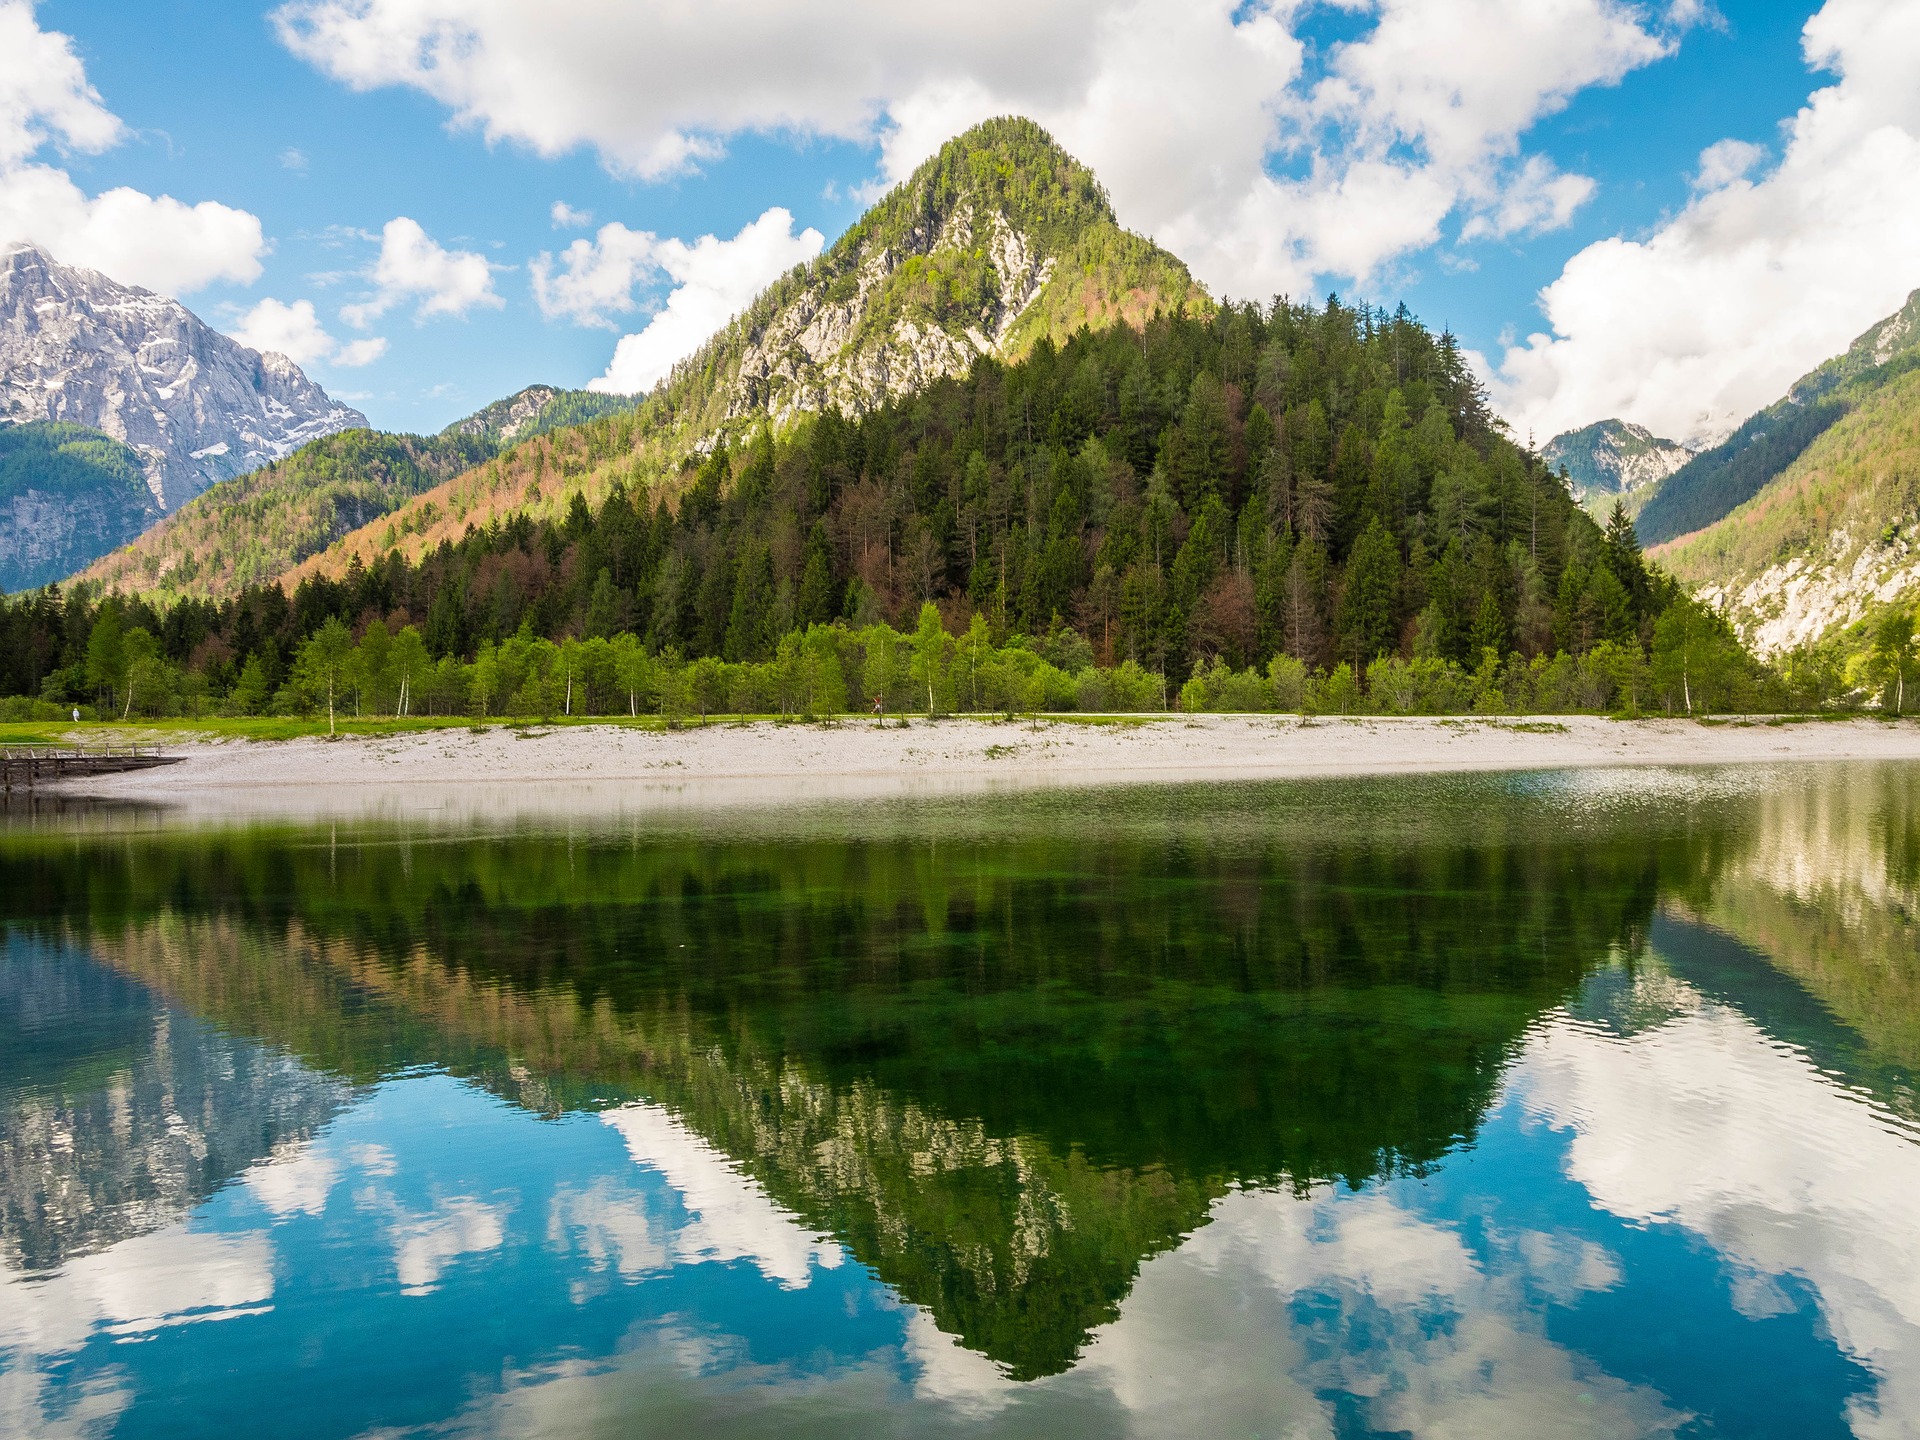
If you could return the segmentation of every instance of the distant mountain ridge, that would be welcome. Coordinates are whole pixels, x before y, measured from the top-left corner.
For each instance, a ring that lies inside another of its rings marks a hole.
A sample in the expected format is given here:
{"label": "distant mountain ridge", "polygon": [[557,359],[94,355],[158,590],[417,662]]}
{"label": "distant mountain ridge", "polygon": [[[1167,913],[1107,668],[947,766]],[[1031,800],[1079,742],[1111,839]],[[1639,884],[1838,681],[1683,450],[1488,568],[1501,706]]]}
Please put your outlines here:
{"label": "distant mountain ridge", "polygon": [[17,245],[0,250],[0,417],[12,422],[65,421],[97,429],[140,453],[152,495],[163,509],[176,509],[212,484],[283,457],[312,439],[368,423],[358,411],[333,401],[286,356],[254,351],[207,326],[177,301],[119,283],[96,271],[61,264],[35,245]]}
{"label": "distant mountain ridge", "polygon": [[214,598],[251,584],[270,582],[360,527],[376,523],[417,496],[497,455],[504,445],[523,442],[552,429],[636,408],[633,398],[535,384],[460,419],[432,437],[356,429],[328,436],[256,471],[217,484],[120,548],[93,561],[77,578],[107,587],[168,597]]}
{"label": "distant mountain ridge", "polygon": [[483,434],[397,435],[358,429],[324,437],[261,469],[219,483],[128,543],[92,563],[76,577],[111,590],[134,591],[170,598],[228,595],[250,584],[266,584],[355,529],[379,520],[413,497],[494,456],[499,446]]}
{"label": "distant mountain ridge", "polygon": [[1758,494],[1774,478],[1781,475],[1826,431],[1853,410],[1865,396],[1920,365],[1920,290],[1915,290],[1900,310],[1869,328],[1841,355],[1830,359],[1797,381],[1783,398],[1748,418],[1727,440],[1695,457],[1668,480],[1639,516],[1638,531],[1645,544],[1662,544],[1713,524]]}
{"label": "distant mountain ridge", "polygon": [[1642,509],[1657,491],[1661,483],[1687,463],[1696,453],[1683,444],[1655,436],[1644,428],[1618,419],[1608,419],[1555,437],[1542,448],[1542,456],[1550,465],[1567,473],[1575,499],[1602,521],[1617,497],[1632,516]]}

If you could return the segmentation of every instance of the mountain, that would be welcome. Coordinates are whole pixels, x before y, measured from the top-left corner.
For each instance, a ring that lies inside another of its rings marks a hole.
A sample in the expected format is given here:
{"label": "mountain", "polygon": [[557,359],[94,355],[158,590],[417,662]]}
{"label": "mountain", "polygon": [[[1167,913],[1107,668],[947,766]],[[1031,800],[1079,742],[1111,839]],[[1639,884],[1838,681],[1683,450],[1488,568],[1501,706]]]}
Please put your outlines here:
{"label": "mountain", "polygon": [[[1003,119],[984,123],[949,143],[879,202],[821,257],[783,277],[643,399],[616,405],[578,425],[548,425],[549,407],[589,405],[570,391],[542,403],[528,390],[502,404],[534,415],[509,454],[420,498],[393,518],[403,554],[417,555],[493,518],[562,514],[575,492],[596,501],[616,482],[647,483],[676,472],[723,437],[739,438],[767,420],[782,429],[805,413],[831,409],[856,417],[944,378],[964,376],[977,359],[1018,360],[1044,338],[1061,344],[1082,327],[1100,329],[1180,309],[1211,310],[1212,302],[1178,259],[1120,226],[1096,178],[1029,120]],[[384,554],[386,526],[379,523],[309,563],[308,570],[343,571],[352,556]],[[465,424],[494,425],[491,406]]]}
{"label": "mountain", "polygon": [[96,271],[62,265],[33,245],[16,245],[0,250],[0,418],[11,422],[62,421],[92,427],[139,452],[150,493],[161,509],[176,509],[212,484],[278,459],[319,436],[367,424],[364,415],[332,400],[286,356],[254,351],[210,328],[176,301],[114,281]]}
{"label": "mountain", "polygon": [[1851,396],[1849,408],[1754,496],[1715,523],[1652,551],[1674,574],[1725,612],[1748,643],[1764,656],[1832,638],[1854,648],[1841,632],[1886,604],[1911,600],[1920,589],[1920,367]]}
{"label": "mountain", "polygon": [[[927,604],[974,637],[965,695],[973,707],[1032,698],[1030,664],[1049,664],[1064,686],[1126,663],[1129,706],[1285,659],[1277,675],[1347,662],[1345,685],[1377,672],[1392,705],[1447,708],[1487,702],[1486,653],[1529,661],[1497,669],[1498,703],[1523,708],[1605,704],[1619,657],[1672,646],[1675,587],[1644,567],[1630,526],[1603,533],[1546,465],[1504,437],[1452,336],[1431,333],[1406,311],[1287,303],[1214,305],[1175,258],[1119,228],[1093,178],[1029,123],[1004,120],[952,141],[819,259],[783,278],[638,404],[533,434],[576,400],[536,386],[453,427],[474,445],[511,432],[507,448],[412,497],[260,588],[243,587],[309,547],[285,543],[286,518],[219,495],[205,509],[244,524],[102,577],[137,590],[110,607],[119,624],[156,629],[160,614],[138,588],[172,586],[222,603],[182,603],[165,618],[169,659],[242,707],[302,703],[282,687],[314,629],[331,615],[356,633],[414,628],[437,667],[422,706],[542,713],[558,640],[630,638],[629,653],[728,663],[699,671],[700,703],[791,704],[791,676],[772,689],[759,668],[799,644],[868,647],[807,660],[829,709],[846,704],[845,685],[891,693],[906,681],[877,622],[914,627]],[[0,610],[0,663],[56,701],[87,672],[66,636],[86,634],[105,602],[86,596]],[[568,713],[632,712],[651,682],[617,683],[598,644],[592,674],[567,668]],[[1705,632],[1694,638],[1717,658],[1689,692],[1712,706],[1738,702],[1758,680]],[[1660,705],[1676,694],[1665,652],[1654,657]],[[343,482],[367,458],[342,453]]]}
{"label": "mountain", "polygon": [[1555,436],[1541,451],[1548,464],[1566,473],[1575,499],[1597,518],[1604,520],[1616,499],[1623,501],[1630,516],[1639,512],[1656,492],[1661,483],[1690,460],[1695,452],[1681,444],[1655,436],[1643,428],[1617,419],[1610,419]]}
{"label": "mountain", "polygon": [[128,447],[100,432],[62,422],[37,421],[0,427],[0,593],[37,588],[72,574],[103,548],[124,544],[161,517],[161,509],[147,487],[141,457]]}
{"label": "mountain", "polygon": [[1795,383],[1786,396],[1749,418],[1723,443],[1694,457],[1664,484],[1638,517],[1637,529],[1645,544],[1661,544],[1714,524],[1752,498],[1783,473],[1827,431],[1876,391],[1920,365],[1920,290],[1916,290],[1899,311],[1871,327],[1842,354],[1826,362]]}
{"label": "mountain", "polygon": [[387,515],[408,500],[493,456],[498,446],[482,434],[460,434],[420,437],[353,429],[313,441],[282,460],[214,486],[127,544],[91,564],[77,578],[114,590],[142,592],[160,598],[221,596],[251,585],[268,583],[346,534]]}

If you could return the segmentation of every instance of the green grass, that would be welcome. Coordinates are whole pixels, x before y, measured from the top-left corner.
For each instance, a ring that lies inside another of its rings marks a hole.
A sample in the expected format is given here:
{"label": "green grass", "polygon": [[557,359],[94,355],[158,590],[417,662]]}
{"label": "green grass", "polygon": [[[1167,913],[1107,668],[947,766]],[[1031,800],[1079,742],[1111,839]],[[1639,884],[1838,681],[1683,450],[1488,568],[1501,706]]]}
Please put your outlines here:
{"label": "green grass", "polygon": [[[97,727],[83,727],[69,726],[51,727],[43,723],[0,722],[0,744],[11,745],[49,745],[67,743],[76,731],[91,730]],[[108,727],[98,727],[104,730]]]}

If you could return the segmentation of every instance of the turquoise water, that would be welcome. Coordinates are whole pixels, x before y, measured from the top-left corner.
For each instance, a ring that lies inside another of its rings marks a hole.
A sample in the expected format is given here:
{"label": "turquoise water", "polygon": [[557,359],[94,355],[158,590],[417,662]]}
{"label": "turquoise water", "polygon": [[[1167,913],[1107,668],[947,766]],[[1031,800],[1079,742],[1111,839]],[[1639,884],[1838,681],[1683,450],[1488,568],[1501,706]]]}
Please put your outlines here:
{"label": "turquoise water", "polygon": [[214,824],[109,807],[7,815],[0,844],[0,1433],[30,1435],[995,1434],[1895,1436],[1920,1433],[1920,1182],[1913,1075],[1920,1056],[1920,767],[1837,766],[1745,771],[1635,771],[1107,790],[705,815],[632,812],[544,821]]}

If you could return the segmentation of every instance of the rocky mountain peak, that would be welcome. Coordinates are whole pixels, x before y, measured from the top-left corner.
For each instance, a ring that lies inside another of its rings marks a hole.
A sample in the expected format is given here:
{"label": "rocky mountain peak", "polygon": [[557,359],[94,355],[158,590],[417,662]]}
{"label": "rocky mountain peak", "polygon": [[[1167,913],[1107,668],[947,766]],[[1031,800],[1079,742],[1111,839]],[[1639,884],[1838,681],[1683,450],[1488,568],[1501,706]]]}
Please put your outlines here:
{"label": "rocky mountain peak", "polygon": [[983,355],[1015,360],[1043,336],[1066,337],[1081,325],[1144,319],[1157,309],[1211,303],[1182,263],[1144,238],[1122,230],[1097,179],[1030,120],[991,120],[954,139],[881,200],[819,259],[784,278],[665,382],[667,392],[696,390],[716,378],[719,405],[701,404],[711,422],[790,419],[801,412],[834,408],[855,415],[945,377],[963,374]]}
{"label": "rocky mountain peak", "polygon": [[99,272],[61,264],[35,245],[16,245],[0,250],[0,418],[10,422],[61,421],[88,426],[130,446],[141,456],[148,485],[158,505],[172,510],[218,481],[282,458],[312,439],[368,423],[360,412],[332,400],[287,356],[256,352],[213,330],[175,300],[116,282]]}
{"label": "rocky mountain peak", "polygon": [[1683,444],[1653,435],[1645,428],[1616,418],[1605,420],[1554,437],[1543,447],[1542,455],[1549,465],[1566,472],[1576,501],[1598,514],[1610,510],[1616,496],[1626,501],[1630,513],[1641,508],[1662,482],[1691,460],[1695,452]]}

